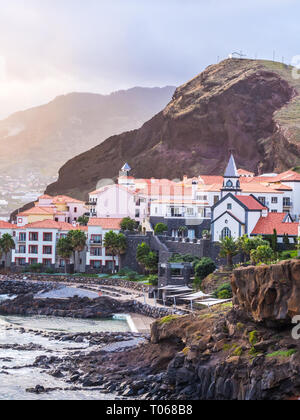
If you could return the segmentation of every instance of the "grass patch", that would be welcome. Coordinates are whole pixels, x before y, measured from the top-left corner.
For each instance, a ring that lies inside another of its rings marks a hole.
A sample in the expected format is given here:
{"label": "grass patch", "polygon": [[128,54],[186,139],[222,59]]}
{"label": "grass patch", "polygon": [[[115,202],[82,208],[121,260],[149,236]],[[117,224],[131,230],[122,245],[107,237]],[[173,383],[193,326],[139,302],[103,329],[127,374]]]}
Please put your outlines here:
{"label": "grass patch", "polygon": [[254,346],[256,343],[257,345],[258,339],[258,332],[256,331],[251,331],[249,334],[249,344],[250,342],[251,346]]}
{"label": "grass patch", "polygon": [[160,320],[159,319],[159,324],[162,325],[168,324],[174,320],[178,319],[180,317],[177,315],[170,315],[165,317]]}
{"label": "grass patch", "polygon": [[242,356],[243,352],[243,351],[242,347],[238,347],[233,351],[232,356],[240,356],[238,357]]}
{"label": "grass patch", "polygon": [[288,358],[297,353],[297,350],[293,349],[285,351],[278,351],[267,355],[266,357],[270,358],[275,357]]}

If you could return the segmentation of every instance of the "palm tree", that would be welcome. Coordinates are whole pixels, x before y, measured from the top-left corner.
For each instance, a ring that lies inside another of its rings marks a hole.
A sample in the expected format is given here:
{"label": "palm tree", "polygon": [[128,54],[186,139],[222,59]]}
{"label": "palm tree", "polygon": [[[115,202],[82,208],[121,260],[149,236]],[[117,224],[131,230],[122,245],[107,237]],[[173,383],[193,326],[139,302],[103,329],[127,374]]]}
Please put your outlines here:
{"label": "palm tree", "polygon": [[73,253],[73,249],[69,238],[67,237],[63,238],[60,238],[57,244],[57,252],[60,257],[65,261],[65,273],[67,273],[67,260],[71,260],[70,259]]}
{"label": "palm tree", "polygon": [[121,255],[125,253],[127,247],[127,243],[126,238],[124,234],[118,234],[112,231],[111,231],[107,233],[106,233],[104,241],[104,246],[112,256],[113,258],[113,274],[115,271],[115,257],[118,256],[119,258],[119,269],[121,266]]}
{"label": "palm tree", "polygon": [[225,237],[225,238],[221,240],[220,246],[221,246],[220,252],[220,256],[223,258],[227,258],[227,266],[230,268],[234,267],[233,266],[233,257],[237,255],[239,253],[238,244],[230,237]]}
{"label": "palm tree", "polygon": [[87,238],[84,232],[80,230],[74,230],[69,232],[67,237],[70,242],[73,254],[74,266],[75,272],[77,268],[76,258],[76,255],[84,250],[86,246]]}
{"label": "palm tree", "polygon": [[15,249],[15,244],[14,240],[12,236],[8,234],[4,234],[1,239],[0,241],[0,245],[1,249],[4,254],[5,258],[5,266],[7,266],[10,264],[7,264],[8,256],[13,249]]}

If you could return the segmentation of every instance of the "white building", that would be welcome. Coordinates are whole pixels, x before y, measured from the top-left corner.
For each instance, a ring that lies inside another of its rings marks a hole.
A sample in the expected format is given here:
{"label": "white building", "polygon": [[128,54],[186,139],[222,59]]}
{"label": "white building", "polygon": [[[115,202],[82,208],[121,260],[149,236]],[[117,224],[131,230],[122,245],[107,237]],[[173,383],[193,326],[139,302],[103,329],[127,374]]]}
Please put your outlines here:
{"label": "white building", "polygon": [[[100,270],[109,271],[113,269],[113,258],[105,248],[103,243],[107,232],[112,231],[116,233],[120,233],[120,226],[122,219],[120,218],[92,218],[88,225],[88,245],[86,257],[86,265],[90,268],[96,270]],[[115,262],[116,266],[119,266],[119,262],[118,257],[115,257]]]}

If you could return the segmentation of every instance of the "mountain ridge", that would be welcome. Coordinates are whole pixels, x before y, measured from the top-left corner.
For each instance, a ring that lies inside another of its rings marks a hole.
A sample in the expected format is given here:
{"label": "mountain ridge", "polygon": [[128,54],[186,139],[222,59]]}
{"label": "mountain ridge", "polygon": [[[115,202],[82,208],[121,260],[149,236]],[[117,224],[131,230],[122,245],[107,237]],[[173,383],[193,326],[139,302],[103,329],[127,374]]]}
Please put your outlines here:
{"label": "mountain ridge", "polygon": [[185,84],[177,88],[170,103],[159,113],[144,124],[141,128],[110,137],[103,143],[69,161],[60,169],[58,181],[47,188],[46,194],[68,194],[85,200],[89,191],[93,190],[102,178],[116,178],[119,170],[126,161],[131,165],[133,176],[177,179],[184,175],[193,176],[201,174],[212,174],[221,175],[225,168],[229,149],[235,149],[236,157],[239,166],[257,173],[281,171],[300,164],[300,120],[296,112],[300,106],[300,81],[293,79],[291,67],[282,64],[265,61],[240,59],[228,59],[218,64],[213,65]]}

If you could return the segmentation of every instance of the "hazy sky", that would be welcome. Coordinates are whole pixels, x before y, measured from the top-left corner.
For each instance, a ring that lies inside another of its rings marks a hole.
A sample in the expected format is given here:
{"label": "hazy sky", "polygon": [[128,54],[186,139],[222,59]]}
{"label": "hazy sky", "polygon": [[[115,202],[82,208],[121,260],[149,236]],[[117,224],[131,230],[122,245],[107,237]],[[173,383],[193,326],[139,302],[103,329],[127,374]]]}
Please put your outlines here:
{"label": "hazy sky", "polygon": [[151,86],[180,85],[199,73],[208,65],[216,62],[218,57],[225,58],[233,51],[242,50],[251,58],[272,58],[274,49],[278,60],[284,58],[289,64],[293,56],[300,54],[299,30],[300,0],[115,0],[0,0],[0,118],[18,110],[48,102],[58,95],[74,91],[84,91],[104,93],[135,86]]}

